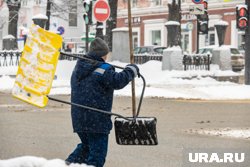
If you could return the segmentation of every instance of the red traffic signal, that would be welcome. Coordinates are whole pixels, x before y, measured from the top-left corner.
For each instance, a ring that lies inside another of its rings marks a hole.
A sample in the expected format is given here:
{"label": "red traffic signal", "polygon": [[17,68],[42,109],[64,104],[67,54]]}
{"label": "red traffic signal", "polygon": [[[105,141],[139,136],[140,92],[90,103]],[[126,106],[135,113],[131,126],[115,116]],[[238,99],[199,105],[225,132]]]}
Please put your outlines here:
{"label": "red traffic signal", "polygon": [[207,1],[203,1],[202,4],[203,2],[204,8],[207,12],[208,6],[208,5]]}
{"label": "red traffic signal", "polygon": [[236,8],[236,24],[237,28],[241,30],[245,30],[248,26],[248,17],[249,19],[248,13],[248,9],[247,5],[238,5]]}

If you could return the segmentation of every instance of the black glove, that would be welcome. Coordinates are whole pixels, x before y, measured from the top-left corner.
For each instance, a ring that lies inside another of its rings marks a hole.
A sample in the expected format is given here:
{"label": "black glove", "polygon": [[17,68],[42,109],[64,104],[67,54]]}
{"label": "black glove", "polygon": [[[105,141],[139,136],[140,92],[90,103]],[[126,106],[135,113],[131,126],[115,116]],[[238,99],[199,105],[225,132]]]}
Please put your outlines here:
{"label": "black glove", "polygon": [[138,76],[139,78],[140,76],[139,69],[137,65],[135,64],[128,64],[126,67],[130,68],[133,72],[134,73],[134,77]]}

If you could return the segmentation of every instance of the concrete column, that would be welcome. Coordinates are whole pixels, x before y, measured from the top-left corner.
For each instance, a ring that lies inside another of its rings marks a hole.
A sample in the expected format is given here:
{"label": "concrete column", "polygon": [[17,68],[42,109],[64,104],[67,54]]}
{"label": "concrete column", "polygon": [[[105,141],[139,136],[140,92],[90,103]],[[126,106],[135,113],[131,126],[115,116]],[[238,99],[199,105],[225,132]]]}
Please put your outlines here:
{"label": "concrete column", "polygon": [[130,62],[129,45],[129,34],[128,29],[127,27],[123,27],[121,28],[117,28],[112,30],[113,34],[113,42],[112,47],[113,49],[111,55],[111,60],[117,60],[123,62],[128,63]]}
{"label": "concrete column", "polygon": [[163,51],[162,66],[162,70],[183,70],[183,63],[182,65],[183,58],[183,54],[181,49],[180,46],[175,46],[170,48],[168,48]]}
{"label": "concrete column", "polygon": [[177,30],[180,26],[180,23],[175,21],[168,21],[165,25],[167,29],[168,35],[168,48],[163,51],[162,66],[162,70],[183,70],[183,65],[182,63],[183,59],[183,55],[182,50],[178,43],[177,34]]}
{"label": "concrete column", "polygon": [[35,24],[39,26],[40,26],[40,27],[45,29],[46,23],[48,19],[48,17],[47,16],[42,14],[40,14],[33,16],[32,19],[34,23]]}
{"label": "concrete column", "polygon": [[223,70],[232,70],[231,59],[231,52],[229,47],[223,46],[224,44],[225,35],[227,27],[228,27],[228,23],[225,21],[219,21],[214,25],[216,29],[219,43],[219,47],[214,49],[212,55],[213,55],[211,60],[212,62],[212,64],[218,64],[220,69]]}
{"label": "concrete column", "polygon": [[219,22],[214,25],[216,29],[218,37],[219,42],[219,46],[224,45],[224,42],[226,30],[228,26],[228,23],[224,21],[221,21]]}
{"label": "concrete column", "polygon": [[212,64],[217,64],[221,70],[232,70],[231,59],[231,52],[229,47],[222,46],[214,49],[213,48],[212,55],[212,59],[211,57]]}

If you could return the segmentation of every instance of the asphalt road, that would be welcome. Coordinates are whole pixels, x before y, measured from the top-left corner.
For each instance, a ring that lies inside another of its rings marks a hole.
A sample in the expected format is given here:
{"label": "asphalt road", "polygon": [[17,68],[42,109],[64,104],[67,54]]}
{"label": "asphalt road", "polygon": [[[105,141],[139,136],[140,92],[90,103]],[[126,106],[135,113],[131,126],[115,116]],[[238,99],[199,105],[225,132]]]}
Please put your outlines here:
{"label": "asphalt road", "polygon": [[[158,98],[144,98],[141,110],[141,116],[153,116],[157,117],[157,128],[159,145],[155,146],[121,146],[116,144],[113,129],[110,136],[108,154],[105,167],[179,167],[188,165],[183,165],[184,159],[187,159],[185,152],[190,149],[205,151],[209,149],[215,152],[226,149],[230,151],[238,150],[243,152],[247,152],[246,156],[250,157],[250,139],[239,139],[216,136],[209,136],[187,133],[191,130],[204,129],[209,128],[213,129],[220,128],[245,128],[250,127],[250,101],[199,101],[177,100]],[[78,137],[72,132],[72,128],[70,114],[70,106],[50,101],[48,106],[42,109],[34,107],[11,97],[9,92],[0,92],[0,159],[7,159],[27,155],[40,156],[48,159],[52,159],[56,158],[65,159],[74,148],[79,141]],[[126,116],[131,116],[131,98],[127,97],[115,97],[113,111]],[[69,100],[70,96],[57,96],[57,98]]]}

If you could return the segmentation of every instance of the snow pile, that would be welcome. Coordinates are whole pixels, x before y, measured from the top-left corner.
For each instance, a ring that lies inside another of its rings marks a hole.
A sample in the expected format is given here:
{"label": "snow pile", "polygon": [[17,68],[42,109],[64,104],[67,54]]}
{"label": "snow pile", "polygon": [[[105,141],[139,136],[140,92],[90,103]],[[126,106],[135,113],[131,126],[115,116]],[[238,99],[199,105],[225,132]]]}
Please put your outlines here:
{"label": "snow pile", "polygon": [[217,26],[228,26],[229,25],[228,22],[222,20],[220,21],[219,21],[213,25]]}
{"label": "snow pile", "polygon": [[180,26],[180,23],[176,21],[167,21],[165,24],[165,26],[173,25],[178,26]]}
{"label": "snow pile", "polygon": [[190,133],[191,133],[203,135],[207,135],[223,137],[239,138],[244,139],[250,139],[250,129],[248,128],[233,129],[231,128],[222,128],[220,129],[202,129],[198,130],[192,129],[187,132]]}
{"label": "snow pile", "polygon": [[65,161],[59,159],[47,160],[45,158],[30,156],[22,156],[24,157],[19,157],[11,159],[5,160],[0,160],[0,167],[86,167],[89,165],[81,164],[73,164],[67,165],[66,166]]}

